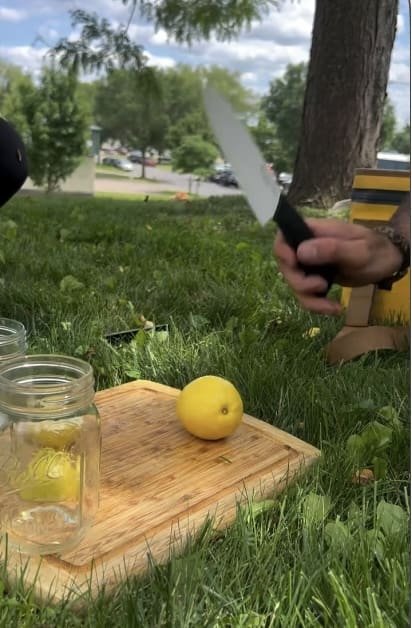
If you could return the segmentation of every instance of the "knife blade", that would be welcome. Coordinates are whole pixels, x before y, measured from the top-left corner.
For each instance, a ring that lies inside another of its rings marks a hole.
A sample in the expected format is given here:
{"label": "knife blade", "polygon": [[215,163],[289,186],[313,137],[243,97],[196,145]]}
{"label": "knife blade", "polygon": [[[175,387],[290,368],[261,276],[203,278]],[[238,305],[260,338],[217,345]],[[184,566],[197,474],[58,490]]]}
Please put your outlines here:
{"label": "knife blade", "polygon": [[[313,233],[296,209],[292,207],[282,193],[274,175],[269,171],[261,153],[246,127],[239,119],[229,103],[212,86],[208,85],[203,89],[203,97],[205,109],[210,125],[226,159],[231,165],[238,181],[254,214],[263,227],[272,218],[276,223],[282,232],[287,243],[296,251],[300,243],[314,237]],[[333,265],[310,266],[298,264],[307,275],[321,275],[327,282],[328,286],[327,290],[318,296],[325,296],[329,290],[337,271]]]}

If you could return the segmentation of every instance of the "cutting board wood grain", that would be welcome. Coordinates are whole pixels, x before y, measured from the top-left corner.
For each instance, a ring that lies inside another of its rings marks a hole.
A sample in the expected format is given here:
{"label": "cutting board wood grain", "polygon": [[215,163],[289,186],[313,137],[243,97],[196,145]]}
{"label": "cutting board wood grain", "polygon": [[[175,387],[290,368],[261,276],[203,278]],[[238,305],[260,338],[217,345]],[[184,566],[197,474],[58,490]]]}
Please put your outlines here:
{"label": "cutting board wood grain", "polygon": [[9,581],[19,577],[23,568],[25,584],[32,586],[37,598],[53,602],[84,593],[96,595],[101,585],[108,591],[129,574],[141,574],[150,567],[150,562],[162,563],[183,549],[187,541],[200,530],[207,520],[212,520],[216,530],[225,527],[235,519],[238,505],[250,499],[259,500],[272,496],[281,490],[318,457],[319,451],[312,446],[262,421],[245,414],[239,428],[232,436],[220,441],[205,441],[193,437],[182,428],[175,414],[176,400],[179,390],[149,381],[139,380],[96,393],[96,402],[102,418],[102,447],[100,505],[95,522],[81,543],[73,550],[60,556],[28,557],[9,548],[7,560]]}

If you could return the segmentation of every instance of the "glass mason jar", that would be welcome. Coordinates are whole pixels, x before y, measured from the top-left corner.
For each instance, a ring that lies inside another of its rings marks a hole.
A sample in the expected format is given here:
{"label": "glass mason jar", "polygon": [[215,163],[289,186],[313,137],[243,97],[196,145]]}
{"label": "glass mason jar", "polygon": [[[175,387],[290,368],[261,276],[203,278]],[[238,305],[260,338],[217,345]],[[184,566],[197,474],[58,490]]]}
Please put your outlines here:
{"label": "glass mason jar", "polygon": [[27,349],[26,334],[26,330],[24,326],[21,322],[11,319],[0,317],[0,365],[6,360],[12,359],[21,355],[24,355]]}
{"label": "glass mason jar", "polygon": [[66,552],[77,544],[91,525],[98,506],[101,442],[100,418],[94,403],[94,380],[92,366],[81,360],[60,355],[28,355],[0,364],[0,411],[7,419],[6,426],[0,433],[0,530],[3,535],[7,532],[8,544],[24,552],[38,554]]}

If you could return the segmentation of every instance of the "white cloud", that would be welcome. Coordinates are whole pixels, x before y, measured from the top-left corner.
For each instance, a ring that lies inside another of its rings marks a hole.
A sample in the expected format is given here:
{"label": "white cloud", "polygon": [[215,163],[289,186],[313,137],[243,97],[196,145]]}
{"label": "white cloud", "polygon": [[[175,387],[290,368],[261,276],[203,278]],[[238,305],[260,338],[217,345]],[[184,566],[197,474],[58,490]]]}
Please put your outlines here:
{"label": "white cloud", "polygon": [[157,32],[153,33],[149,40],[151,44],[156,45],[164,45],[168,43],[173,41],[173,38],[172,38],[167,34],[165,30],[161,29],[160,28]]}
{"label": "white cloud", "polygon": [[398,125],[402,127],[407,123],[410,123],[410,113],[411,103],[410,90],[409,86],[404,84],[393,83],[388,86],[388,95],[395,108]]}
{"label": "white cloud", "polygon": [[399,45],[394,47],[391,58],[391,63],[402,63],[410,67],[410,52],[409,47]]}
{"label": "white cloud", "polygon": [[277,44],[294,45],[306,44],[310,43],[312,29],[315,4],[314,0],[307,0],[303,3],[298,3],[286,2],[279,5],[279,8],[272,8],[267,15],[263,15],[261,21],[254,22],[251,29],[243,34],[242,38],[248,38],[271,41]]}
{"label": "white cloud", "polygon": [[408,65],[395,62],[391,64],[389,80],[390,82],[408,85],[410,84],[410,68]]}
{"label": "white cloud", "polygon": [[238,41],[224,42],[213,40],[207,43],[203,42],[190,49],[184,48],[184,61],[195,66],[200,65],[208,66],[217,65],[239,73],[247,86],[257,92],[267,91],[269,83],[272,79],[280,77],[284,72],[287,65],[309,60],[309,48],[302,45],[292,46],[281,45],[269,40],[247,39],[239,39]]}
{"label": "white cloud", "polygon": [[50,46],[54,45],[59,36],[58,30],[51,25],[45,24],[38,29],[37,33],[37,37],[45,43]]}
{"label": "white cloud", "polygon": [[244,72],[241,76],[241,80],[247,82],[254,82],[256,78],[256,75],[252,72]]}
{"label": "white cloud", "polygon": [[45,56],[48,50],[47,48],[34,48],[31,46],[20,46],[10,47],[0,46],[0,58],[13,64],[21,67],[23,71],[32,75],[36,80],[40,72],[42,66],[45,60]]}
{"label": "white cloud", "polygon": [[[131,40],[137,44],[146,45],[152,40],[154,34],[154,30],[152,25],[148,24],[140,24],[132,23],[128,30],[128,34]],[[112,22],[112,24],[117,26],[120,24],[117,22]]]}
{"label": "white cloud", "polygon": [[159,56],[152,54],[145,50],[145,54],[148,60],[148,65],[157,67],[161,69],[165,69],[174,67],[176,65],[176,61],[170,57],[165,57]]}
{"label": "white cloud", "polygon": [[17,22],[21,21],[26,19],[27,15],[26,11],[12,8],[8,7],[0,6],[0,21]]}

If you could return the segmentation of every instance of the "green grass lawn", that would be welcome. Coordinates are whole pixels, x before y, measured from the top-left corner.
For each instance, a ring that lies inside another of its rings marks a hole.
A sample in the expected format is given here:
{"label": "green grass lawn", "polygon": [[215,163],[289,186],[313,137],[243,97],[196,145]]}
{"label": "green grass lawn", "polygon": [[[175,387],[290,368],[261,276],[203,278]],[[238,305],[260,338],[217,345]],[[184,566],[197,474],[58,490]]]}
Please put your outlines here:
{"label": "green grass lawn", "polygon": [[[146,576],[129,580],[110,596],[102,592],[98,600],[89,600],[83,614],[78,616],[68,603],[55,608],[38,606],[31,593],[18,586],[2,593],[0,600],[0,626],[98,626],[248,628],[314,626],[387,628],[409,626],[409,354],[391,352],[369,355],[337,368],[326,365],[322,350],[340,328],[343,322],[303,313],[284,284],[272,256],[273,224],[261,229],[240,197],[195,200],[188,204],[171,201],[140,202],[115,199],[19,197],[2,208],[0,231],[2,315],[20,320],[28,327],[31,352],[54,352],[74,355],[92,361],[98,390],[141,377],[178,387],[203,374],[216,374],[231,379],[243,396],[245,411],[321,448],[320,462],[261,513],[242,508],[233,526],[218,534],[204,533],[183,554],[163,566],[154,566]],[[346,449],[347,439],[375,421],[389,428],[382,439],[378,428],[359,454],[361,467],[374,463],[382,478],[364,486],[353,484],[354,460]],[[103,338],[105,333],[138,326],[142,316],[156,323],[169,323],[169,335],[113,349]],[[304,334],[315,325],[321,332],[311,339]],[[130,464],[139,464],[138,449]]]}

